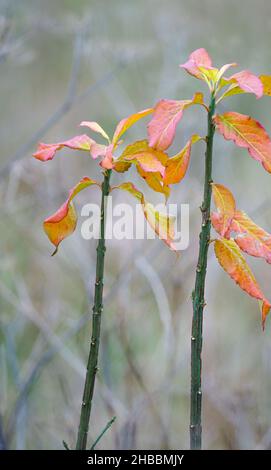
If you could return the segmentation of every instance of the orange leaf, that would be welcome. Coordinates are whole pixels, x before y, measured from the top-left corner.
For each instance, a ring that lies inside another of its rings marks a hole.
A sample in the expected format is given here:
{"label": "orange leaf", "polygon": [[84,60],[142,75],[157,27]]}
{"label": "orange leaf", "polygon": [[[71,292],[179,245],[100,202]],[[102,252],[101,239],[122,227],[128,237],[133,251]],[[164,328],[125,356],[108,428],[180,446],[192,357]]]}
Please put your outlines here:
{"label": "orange leaf", "polygon": [[184,110],[194,104],[203,104],[203,97],[202,93],[196,93],[192,100],[184,100],[180,101],[164,99],[158,102],[154,109],[154,115],[148,126],[149,146],[164,151],[172,144],[175,134],[177,125],[183,115]]}
{"label": "orange leaf", "polygon": [[271,173],[271,141],[269,136],[261,124],[257,121],[248,116],[234,112],[228,112],[222,115],[217,115],[213,118],[219,132],[224,136],[225,140],[231,140],[238,146],[247,149],[252,158],[260,162],[266,170]]}
{"label": "orange leaf", "polygon": [[82,178],[77,185],[69,191],[69,197],[61,207],[51,216],[46,219],[43,224],[44,230],[51,242],[55,245],[56,249],[54,255],[57,251],[58,245],[75,230],[77,222],[77,217],[75,209],[72,203],[73,198],[81,191],[87,187],[93,185],[100,185],[96,181],[91,179],[87,177]]}
{"label": "orange leaf", "polygon": [[[215,222],[220,222],[219,232],[222,237],[224,237],[228,230],[230,226],[232,220],[234,216],[236,206],[235,204],[235,200],[231,192],[224,186],[220,184],[212,184],[212,188],[214,201],[219,215],[219,219],[215,218]],[[216,230],[218,227],[216,224]]]}
{"label": "orange leaf", "polygon": [[[216,212],[212,212],[211,215],[211,222],[213,227],[216,231],[217,233],[221,235],[224,229],[224,217],[220,214]],[[230,226],[227,231],[224,234],[224,238],[229,239],[231,233]]]}
{"label": "orange leaf", "polygon": [[237,233],[237,234],[234,238],[239,247],[245,252],[253,256],[263,258],[269,263],[271,264],[271,235],[257,225],[249,218],[245,212],[236,210],[231,225],[231,230]]}
{"label": "orange leaf", "polygon": [[176,250],[174,243],[174,231],[175,217],[166,215],[162,213],[155,210],[154,206],[146,201],[142,192],[137,189],[131,182],[127,182],[114,187],[113,189],[120,189],[124,190],[128,192],[138,200],[142,206],[143,211],[146,219],[155,232],[172,250]]}
{"label": "orange leaf", "polygon": [[48,144],[40,143],[38,146],[38,150],[32,155],[37,159],[41,161],[47,161],[53,159],[57,151],[62,149],[63,147],[67,147],[76,150],[90,151],[93,144],[95,144],[95,141],[84,134],[85,135],[80,135],[66,141],[61,142],[54,144]]}
{"label": "orange leaf", "polygon": [[137,113],[133,114],[128,117],[121,120],[117,126],[112,141],[114,145],[115,145],[123,134],[134,124],[139,120],[152,113],[154,109],[150,108],[149,108],[144,110]]}
{"label": "orange leaf", "polygon": [[191,149],[192,144],[196,142],[202,138],[197,135],[193,135],[182,150],[178,154],[173,157],[168,159],[166,163],[166,169],[164,178],[164,182],[166,185],[179,183],[184,177],[188,168],[189,163],[190,159]]}
{"label": "orange leaf", "polygon": [[232,239],[228,240],[223,238],[223,239],[216,240],[214,245],[215,253],[219,263],[231,278],[246,292],[251,296],[261,301],[262,301],[262,321],[264,326],[265,319],[271,306],[259,287],[255,278],[239,248]]}

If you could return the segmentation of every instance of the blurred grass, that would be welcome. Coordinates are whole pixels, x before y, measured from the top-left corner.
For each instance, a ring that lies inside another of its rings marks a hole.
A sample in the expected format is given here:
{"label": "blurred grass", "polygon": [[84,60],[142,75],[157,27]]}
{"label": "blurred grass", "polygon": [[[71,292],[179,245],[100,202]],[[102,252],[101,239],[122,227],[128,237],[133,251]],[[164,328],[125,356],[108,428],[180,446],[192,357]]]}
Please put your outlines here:
{"label": "blurred grass", "polygon": [[[231,0],[172,0],[166,3],[160,0],[114,1],[0,1],[0,26],[8,23],[9,31],[4,43],[4,59],[0,60],[1,120],[1,171],[21,145],[25,144],[65,100],[71,72],[74,42],[79,30],[83,32],[82,59],[78,76],[77,93],[82,93],[88,86],[96,86],[71,107],[41,139],[47,142],[68,138],[76,133],[78,123],[83,119],[99,121],[111,134],[118,119],[151,105],[160,97],[188,98],[197,90],[205,90],[202,84],[181,72],[178,67],[196,47],[206,47],[217,64],[235,61],[257,73],[270,73],[271,55],[268,39],[271,32],[271,4],[266,0],[238,2]],[[63,200],[68,189],[83,175],[98,176],[100,169],[83,155],[67,151],[46,166],[32,159],[33,145],[0,181],[1,214],[0,317],[0,415],[6,447],[20,449],[61,449],[63,440],[73,445],[77,429],[90,330],[88,315],[93,293],[95,243],[81,240],[80,230],[64,243],[57,257],[50,259],[52,249],[42,231],[42,222]],[[191,244],[178,260],[159,241],[109,242],[107,258],[102,348],[90,439],[94,440],[112,416],[116,414],[117,420],[99,444],[98,448],[188,448],[191,299],[197,250],[203,171],[202,161],[203,145],[195,149],[187,178],[172,194],[171,201],[191,203]],[[257,303],[240,292],[219,268],[210,255],[204,327],[204,448],[271,448],[270,321],[262,334]],[[229,186],[236,196],[238,206],[253,215],[257,222],[270,230],[271,220],[269,207],[270,189],[269,175],[243,151],[216,136],[214,179]],[[270,131],[270,101],[266,97],[259,103],[252,97],[239,96],[224,102],[224,108],[254,115]],[[171,153],[179,148],[195,128],[201,133],[205,132],[205,114],[194,109],[187,113]],[[151,280],[145,273],[150,271],[158,275],[166,293],[170,309],[167,327],[163,322]],[[262,262],[251,260],[266,295],[270,297],[270,270]],[[77,208],[89,200],[98,200],[94,191],[77,199]],[[144,127],[140,125],[128,134],[127,139],[141,138]],[[140,269],[139,262],[147,263],[148,270]],[[25,382],[30,377],[30,386],[25,392]],[[147,195],[151,193],[140,183]],[[174,333],[168,337],[167,328]]]}

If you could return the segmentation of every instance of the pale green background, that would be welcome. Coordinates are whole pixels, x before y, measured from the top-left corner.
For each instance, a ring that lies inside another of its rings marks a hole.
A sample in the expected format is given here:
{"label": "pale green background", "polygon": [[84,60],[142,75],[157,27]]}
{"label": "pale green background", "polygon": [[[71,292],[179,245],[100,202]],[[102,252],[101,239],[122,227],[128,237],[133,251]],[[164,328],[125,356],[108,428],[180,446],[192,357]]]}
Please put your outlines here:
{"label": "pale green background", "polygon": [[[42,231],[42,220],[54,211],[64,200],[68,190],[84,175],[99,176],[99,167],[85,155],[66,150],[47,166],[30,158],[35,146],[22,148],[64,101],[70,78],[75,38],[82,34],[81,62],[76,83],[76,93],[86,93],[70,107],[40,139],[46,142],[65,139],[77,134],[80,120],[97,120],[111,133],[119,119],[155,103],[158,98],[188,99],[196,90],[207,92],[203,85],[178,68],[194,48],[205,47],[218,65],[234,61],[256,73],[271,73],[271,3],[267,0],[252,1],[210,0],[116,0],[106,1],[58,0],[14,1],[1,1],[0,31],[7,29],[0,46],[0,162],[5,171],[1,173],[0,188],[1,209],[0,320],[0,444],[15,449],[61,449],[63,438],[73,447],[78,422],[90,330],[88,315],[92,298],[95,261],[95,243],[82,240],[80,230],[64,243],[56,257],[50,258],[52,248]],[[104,449],[170,449],[188,448],[191,300],[197,252],[203,172],[203,143],[195,148],[189,172],[184,182],[173,191],[170,202],[191,203],[191,244],[178,260],[160,241],[109,242],[106,265],[105,302],[99,380],[96,387],[90,443],[114,414],[117,421],[98,446]],[[208,275],[204,324],[203,381],[203,405],[204,449],[259,449],[271,447],[271,355],[270,319],[263,335],[257,302],[241,292],[217,265],[211,249]],[[226,184],[234,193],[239,207],[245,210],[267,229],[271,230],[270,175],[243,150],[217,136],[215,142],[214,180]],[[252,95],[228,98],[220,109],[252,114],[270,131],[270,97],[259,102]],[[188,111],[170,153],[179,150],[192,132],[206,132],[205,111],[195,108]],[[250,263],[260,281],[263,291],[271,298],[271,270],[264,261],[252,259]],[[83,203],[98,199],[97,191],[90,191],[76,199],[79,212]],[[127,135],[127,141],[144,136],[144,126],[140,125]],[[139,181],[140,187],[153,202],[161,199]],[[15,154],[21,158],[15,165],[9,165]],[[137,177],[132,171],[127,177]]]}

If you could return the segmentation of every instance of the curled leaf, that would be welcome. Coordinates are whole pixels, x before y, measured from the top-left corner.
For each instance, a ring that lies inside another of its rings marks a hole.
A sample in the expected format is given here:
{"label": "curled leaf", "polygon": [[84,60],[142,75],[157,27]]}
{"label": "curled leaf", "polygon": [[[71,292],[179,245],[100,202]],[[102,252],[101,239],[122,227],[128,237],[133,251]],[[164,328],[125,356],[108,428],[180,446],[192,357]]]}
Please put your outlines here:
{"label": "curled leaf", "polygon": [[128,192],[139,201],[142,206],[143,211],[146,219],[152,228],[159,237],[161,239],[173,250],[176,250],[174,243],[174,231],[175,217],[166,215],[162,213],[155,210],[154,206],[146,201],[142,192],[137,189],[131,182],[126,182],[128,183],[123,183],[111,189],[121,189]]}
{"label": "curled leaf", "polygon": [[231,140],[238,146],[247,149],[249,153],[253,158],[261,163],[265,170],[271,173],[271,141],[269,136],[261,124],[257,121],[248,116],[234,112],[228,112],[222,115],[217,115],[213,118],[219,132],[224,136],[225,140]]}
{"label": "curled leaf", "polygon": [[126,118],[122,119],[117,126],[113,137],[112,141],[114,145],[118,142],[121,136],[134,124],[139,120],[152,113],[153,109],[152,108],[148,108],[137,113],[131,115]]}
{"label": "curled leaf", "polygon": [[230,240],[224,239],[215,240],[214,248],[217,259],[220,265],[239,286],[243,290],[253,297],[261,301],[262,303],[262,323],[264,328],[265,319],[271,307],[269,302],[265,297],[260,288],[254,276],[235,241],[231,239]]}
{"label": "curled leaf", "polygon": [[62,206],[51,216],[46,219],[43,224],[44,230],[48,237],[51,242],[55,245],[56,249],[54,253],[55,254],[60,243],[63,240],[67,237],[72,234],[76,227],[77,221],[77,216],[76,211],[72,202],[73,198],[81,191],[87,187],[93,185],[99,185],[96,181],[87,177],[84,177],[69,192],[69,196]]}
{"label": "curled leaf", "polygon": [[196,93],[192,100],[183,100],[179,101],[173,100],[168,100],[164,99],[158,102],[154,109],[154,115],[148,126],[148,130],[149,146],[164,151],[172,144],[175,134],[177,125],[182,118],[184,110],[194,104],[203,104],[203,97],[202,93]]}
{"label": "curled leaf", "polygon": [[223,238],[227,232],[230,226],[235,213],[236,203],[235,205],[235,200],[231,192],[224,186],[220,184],[212,184],[212,192],[215,204],[218,211],[219,218],[215,216],[212,218],[215,228]]}

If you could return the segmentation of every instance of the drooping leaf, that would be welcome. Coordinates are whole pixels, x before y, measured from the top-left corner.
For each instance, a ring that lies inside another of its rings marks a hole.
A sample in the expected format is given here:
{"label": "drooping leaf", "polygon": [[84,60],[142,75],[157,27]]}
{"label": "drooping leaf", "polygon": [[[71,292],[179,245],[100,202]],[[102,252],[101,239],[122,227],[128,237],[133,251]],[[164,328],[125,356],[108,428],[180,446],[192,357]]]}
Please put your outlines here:
{"label": "drooping leaf", "polygon": [[216,256],[219,263],[229,276],[246,292],[251,296],[261,301],[262,303],[262,319],[263,327],[267,315],[271,307],[270,303],[265,297],[260,288],[253,274],[235,241],[231,239],[230,240],[224,239],[215,240],[214,248]]}
{"label": "drooping leaf", "polygon": [[158,102],[154,109],[154,115],[148,126],[149,146],[164,151],[171,145],[175,135],[177,125],[183,115],[184,110],[194,104],[203,104],[203,97],[202,93],[196,93],[192,100],[183,100],[179,101],[173,100],[168,100],[164,99]]}
{"label": "drooping leaf", "polygon": [[166,185],[179,183],[184,177],[188,168],[190,159],[191,149],[192,144],[196,143],[201,137],[197,135],[193,135],[182,150],[178,154],[173,157],[169,158],[166,163],[166,169],[164,178],[164,182]]}
{"label": "drooping leaf", "polygon": [[55,254],[60,243],[63,240],[71,234],[72,234],[76,227],[77,221],[77,217],[75,209],[72,202],[73,198],[81,191],[87,187],[93,185],[100,185],[96,181],[87,177],[84,177],[69,192],[69,196],[62,206],[51,216],[46,219],[43,224],[44,230],[48,237],[51,242],[55,245],[56,249],[54,253]]}
{"label": "drooping leaf", "polygon": [[219,219],[213,218],[214,222],[219,222],[219,226],[216,224],[216,229],[219,227],[219,232],[222,237],[224,237],[228,230],[231,224],[231,222],[234,216],[236,207],[235,200],[232,194],[224,185],[218,184],[212,184],[212,192],[214,201],[219,215]]}
{"label": "drooping leaf", "polygon": [[271,173],[271,141],[269,136],[261,124],[257,121],[248,116],[234,112],[228,112],[222,115],[217,115],[213,118],[219,132],[224,136],[225,140],[231,140],[238,146],[247,149],[249,153],[255,160],[259,161],[268,172]]}
{"label": "drooping leaf", "polygon": [[250,255],[257,257],[264,258],[267,262],[271,264],[271,235],[252,221],[245,212],[237,210],[236,209],[234,217],[231,224],[231,230],[237,234],[234,237],[235,241],[242,250]]}
{"label": "drooping leaf", "polygon": [[91,121],[82,121],[80,124],[80,126],[87,127],[92,130],[92,131],[101,134],[109,143],[110,141],[109,137],[107,134],[104,130],[97,122]]}
{"label": "drooping leaf", "polygon": [[180,64],[180,67],[184,68],[189,74],[199,79],[203,79],[202,74],[202,70],[200,70],[200,66],[202,68],[208,69],[212,68],[212,61],[209,55],[205,49],[204,48],[200,48],[191,53],[189,57],[188,61],[183,64]]}
{"label": "drooping leaf", "polygon": [[126,118],[122,119],[117,126],[113,137],[112,141],[114,145],[118,142],[121,136],[134,124],[139,120],[152,113],[153,109],[152,108],[148,108],[137,113],[131,115]]}
{"label": "drooping leaf", "polygon": [[90,151],[92,146],[96,144],[94,140],[88,137],[87,135],[83,134],[84,135],[75,136],[74,138],[61,142],[54,144],[50,144],[40,143],[38,146],[38,150],[32,155],[37,159],[41,161],[47,161],[53,159],[57,151],[62,149],[63,147],[67,147],[71,149],[77,150]]}
{"label": "drooping leaf", "polygon": [[131,182],[126,182],[112,188],[113,189],[121,189],[128,192],[139,201],[142,206],[143,211],[146,219],[152,228],[159,237],[161,239],[173,250],[175,250],[174,239],[174,231],[175,217],[166,215],[159,212],[155,210],[154,206],[146,201],[142,192],[137,189]]}

